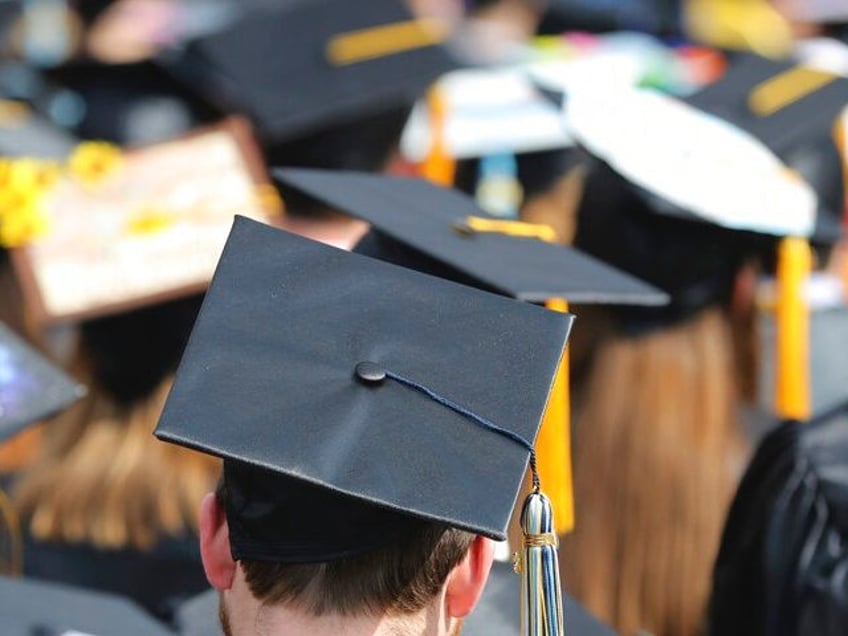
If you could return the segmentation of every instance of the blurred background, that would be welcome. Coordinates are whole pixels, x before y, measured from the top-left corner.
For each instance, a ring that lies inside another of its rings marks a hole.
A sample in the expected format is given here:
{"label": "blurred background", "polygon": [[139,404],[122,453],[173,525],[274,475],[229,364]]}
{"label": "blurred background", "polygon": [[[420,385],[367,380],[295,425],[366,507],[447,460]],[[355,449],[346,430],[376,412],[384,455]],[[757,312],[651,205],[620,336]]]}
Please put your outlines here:
{"label": "blurred background", "polygon": [[[273,167],[292,166],[416,176],[463,191],[492,219],[551,226],[557,240],[655,286],[671,298],[665,308],[571,304],[579,319],[569,349],[571,368],[563,489],[575,521],[562,529],[561,569],[566,592],[600,621],[625,634],[838,634],[848,625],[845,474],[848,389],[845,229],[848,157],[848,0],[0,0],[0,319],[11,335],[65,373],[65,400],[36,391],[28,416],[15,418],[10,404],[24,380],[0,352],[0,542],[0,571],[17,580],[59,583],[133,600],[161,629],[214,634],[215,604],[188,600],[208,592],[196,547],[196,505],[218,479],[219,463],[154,441],[151,435],[232,219],[237,212],[349,250],[370,230],[366,224],[273,182]],[[517,609],[501,614],[485,605],[465,633],[516,633]],[[88,622],[95,611],[56,624],[94,633],[126,633]],[[64,612],[59,600],[31,611]],[[818,424],[788,429],[786,421]]]}

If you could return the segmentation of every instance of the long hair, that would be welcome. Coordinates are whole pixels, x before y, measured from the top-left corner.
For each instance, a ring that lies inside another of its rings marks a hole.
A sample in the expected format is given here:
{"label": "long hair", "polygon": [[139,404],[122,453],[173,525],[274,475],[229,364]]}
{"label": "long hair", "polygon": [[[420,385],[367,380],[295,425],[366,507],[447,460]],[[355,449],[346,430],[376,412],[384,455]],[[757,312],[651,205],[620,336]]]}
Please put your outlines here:
{"label": "long hair", "polygon": [[150,548],[160,539],[197,530],[197,512],[202,497],[214,488],[220,472],[220,462],[212,457],[156,441],[152,433],[172,384],[173,374],[199,306],[199,299],[194,297],[83,324],[81,341],[69,371],[89,387],[87,397],[51,422],[41,458],[21,476],[14,494],[21,517],[36,539],[71,543],[86,542],[103,549]]}
{"label": "long hair", "polygon": [[726,311],[714,305],[681,324],[638,337],[611,336],[601,341],[587,374],[575,444],[575,491],[578,520],[574,534],[563,542],[562,569],[567,589],[597,615],[626,635],[642,628],[662,636],[688,636],[700,633],[711,581],[711,573],[728,504],[744,464],[746,447],[736,420],[736,362],[734,354],[734,331]]}
{"label": "long hair", "polygon": [[22,519],[29,524],[29,531],[36,539],[69,543],[86,542],[103,549],[149,548],[164,536],[177,536],[197,529],[197,511],[203,495],[213,489],[220,470],[218,461],[205,455],[158,442],[151,433],[170,387],[171,379],[164,379],[150,397],[127,410],[120,408],[97,390],[54,422],[44,456],[21,480],[16,490],[16,502]]}

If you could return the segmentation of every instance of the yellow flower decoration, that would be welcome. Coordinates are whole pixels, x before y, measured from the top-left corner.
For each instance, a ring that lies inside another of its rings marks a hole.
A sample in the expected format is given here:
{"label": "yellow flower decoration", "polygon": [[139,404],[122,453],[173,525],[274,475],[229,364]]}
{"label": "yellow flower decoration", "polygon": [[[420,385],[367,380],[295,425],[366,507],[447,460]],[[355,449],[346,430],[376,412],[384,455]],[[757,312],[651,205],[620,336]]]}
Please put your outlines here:
{"label": "yellow flower decoration", "polygon": [[0,193],[0,245],[7,247],[17,247],[25,244],[46,233],[49,228],[49,218],[42,205],[43,193],[35,188],[23,189],[1,188]]}
{"label": "yellow flower decoration", "polygon": [[77,146],[69,159],[68,166],[71,176],[86,186],[93,186],[98,184],[120,169],[123,162],[123,155],[119,147],[111,143],[95,141],[81,143]]}
{"label": "yellow flower decoration", "polygon": [[174,221],[174,215],[164,208],[152,207],[144,207],[137,212],[129,221],[127,229],[129,234],[134,235],[144,235],[156,233],[163,231],[173,225]]}

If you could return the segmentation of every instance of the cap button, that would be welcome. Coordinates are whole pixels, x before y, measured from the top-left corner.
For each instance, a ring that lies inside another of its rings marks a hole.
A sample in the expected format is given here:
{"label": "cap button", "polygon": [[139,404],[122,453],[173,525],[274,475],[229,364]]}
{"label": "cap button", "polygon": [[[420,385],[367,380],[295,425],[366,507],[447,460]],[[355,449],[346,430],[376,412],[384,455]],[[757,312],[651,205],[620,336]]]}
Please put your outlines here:
{"label": "cap button", "polygon": [[382,367],[375,363],[369,361],[365,361],[357,364],[355,368],[355,373],[358,378],[365,383],[370,384],[380,384],[386,379],[386,372]]}

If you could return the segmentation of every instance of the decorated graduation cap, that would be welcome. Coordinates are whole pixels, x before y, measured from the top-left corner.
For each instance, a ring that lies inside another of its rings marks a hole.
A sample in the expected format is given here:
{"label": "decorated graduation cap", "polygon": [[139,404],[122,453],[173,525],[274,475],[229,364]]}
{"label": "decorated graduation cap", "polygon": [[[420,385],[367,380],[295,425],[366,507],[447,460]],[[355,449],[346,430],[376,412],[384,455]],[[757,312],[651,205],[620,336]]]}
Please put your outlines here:
{"label": "decorated graduation cap", "polygon": [[550,504],[539,491],[532,447],[573,318],[340,250],[238,217],[229,237],[156,430],[157,437],[223,458],[230,539],[234,558],[289,563],[322,562],[358,555],[401,540],[417,520],[433,521],[497,539],[505,539],[509,519],[529,461],[535,487],[525,502],[525,518],[532,540],[524,564],[548,580],[525,591],[525,598],[545,597],[527,617],[561,627],[562,620]]}
{"label": "decorated graduation cap", "polygon": [[301,137],[333,123],[346,123],[402,105],[411,105],[433,79],[457,65],[440,45],[449,35],[446,25],[432,19],[416,19],[400,0],[372,0],[366,9],[347,0],[288,1],[276,4],[259,4],[218,32],[202,36],[162,59],[165,65],[210,100],[229,110],[236,110],[250,116],[263,137],[275,142]]}
{"label": "decorated graduation cap", "polygon": [[6,440],[30,425],[57,413],[85,395],[85,389],[62,372],[29,346],[6,326],[0,322],[0,442]]}
{"label": "decorated graduation cap", "polygon": [[80,143],[62,163],[22,159],[0,163],[0,243],[12,249],[12,261],[20,278],[27,305],[41,325],[102,316],[201,292],[210,279],[234,215],[238,213],[269,221],[278,211],[277,193],[268,185],[264,167],[245,123],[232,120],[220,125],[197,131],[190,135],[126,152],[115,146],[99,142]]}
{"label": "decorated graduation cap", "polygon": [[0,576],[0,614],[3,618],[3,633],[7,636],[31,636],[35,634],[93,635],[122,633],[137,636],[167,636],[173,633],[129,601],[115,595],[46,582]]}

